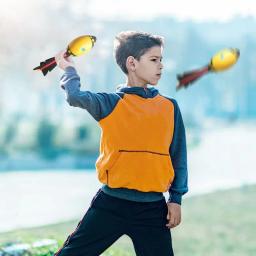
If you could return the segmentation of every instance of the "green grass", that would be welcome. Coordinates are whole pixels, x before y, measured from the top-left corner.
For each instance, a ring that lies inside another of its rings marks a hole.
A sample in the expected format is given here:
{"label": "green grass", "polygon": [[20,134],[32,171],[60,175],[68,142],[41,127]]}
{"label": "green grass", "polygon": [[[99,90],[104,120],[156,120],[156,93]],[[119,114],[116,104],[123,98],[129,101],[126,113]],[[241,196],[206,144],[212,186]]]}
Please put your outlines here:
{"label": "green grass", "polygon": [[[180,256],[186,256],[190,255],[195,256],[256,256],[256,185],[252,186],[245,186],[238,189],[226,190],[200,196],[184,199],[182,208],[183,218],[181,225],[172,230],[173,244],[175,255]],[[44,238],[52,238],[57,240],[60,246],[70,232],[76,227],[78,220],[59,224],[4,233],[0,234],[0,243],[12,241],[32,242]],[[123,236],[102,255],[107,256],[133,256],[135,255],[131,241],[129,237]]]}

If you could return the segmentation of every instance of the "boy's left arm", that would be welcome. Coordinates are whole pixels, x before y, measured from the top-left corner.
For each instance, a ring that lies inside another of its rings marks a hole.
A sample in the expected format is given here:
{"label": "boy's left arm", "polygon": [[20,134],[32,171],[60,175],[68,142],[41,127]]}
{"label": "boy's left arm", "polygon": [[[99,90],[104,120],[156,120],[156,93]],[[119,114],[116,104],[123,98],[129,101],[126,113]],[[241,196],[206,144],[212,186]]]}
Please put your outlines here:
{"label": "boy's left arm", "polygon": [[167,216],[168,222],[166,225],[168,228],[173,228],[181,223],[181,205],[182,197],[188,190],[187,179],[188,181],[187,164],[187,157],[186,140],[185,129],[181,113],[178,105],[176,101],[172,99],[174,106],[174,130],[173,139],[169,150],[175,174],[175,176],[170,188],[169,187],[169,192],[170,196],[167,203],[168,208],[168,212]]}

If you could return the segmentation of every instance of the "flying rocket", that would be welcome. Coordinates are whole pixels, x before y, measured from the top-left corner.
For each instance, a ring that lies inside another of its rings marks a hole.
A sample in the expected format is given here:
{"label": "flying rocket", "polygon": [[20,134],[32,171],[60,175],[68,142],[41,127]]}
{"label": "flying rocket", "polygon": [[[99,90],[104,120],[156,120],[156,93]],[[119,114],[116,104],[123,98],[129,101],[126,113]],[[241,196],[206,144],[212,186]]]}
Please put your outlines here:
{"label": "flying rocket", "polygon": [[[96,41],[96,37],[91,35],[84,35],[74,39],[74,40],[70,42],[67,48],[65,55],[65,57],[71,56],[80,56],[88,52],[93,48],[94,44]],[[56,66],[57,65],[54,57],[53,57],[41,62],[40,61],[40,66],[34,68],[33,70],[37,70],[42,71],[42,72],[44,76],[49,72],[55,68]]]}
{"label": "flying rocket", "polygon": [[187,88],[188,86],[204,75],[210,72],[216,72],[223,71],[229,68],[234,65],[237,61],[240,55],[240,51],[237,49],[232,48],[228,48],[220,51],[213,56],[210,62],[210,64],[199,69],[197,69],[180,74],[176,75],[179,82],[176,88],[176,90],[178,90],[183,87]]}

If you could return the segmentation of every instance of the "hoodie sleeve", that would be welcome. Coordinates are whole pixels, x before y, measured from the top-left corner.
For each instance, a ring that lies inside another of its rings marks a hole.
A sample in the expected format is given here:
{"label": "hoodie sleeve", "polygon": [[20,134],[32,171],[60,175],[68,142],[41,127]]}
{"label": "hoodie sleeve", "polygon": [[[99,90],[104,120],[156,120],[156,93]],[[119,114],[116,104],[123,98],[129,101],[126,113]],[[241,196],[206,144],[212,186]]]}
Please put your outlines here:
{"label": "hoodie sleeve", "polygon": [[181,204],[182,199],[182,195],[188,192],[188,187],[187,182],[188,178],[187,167],[187,157],[186,140],[185,129],[181,113],[178,105],[176,101],[172,99],[174,106],[174,131],[172,143],[171,143],[169,152],[171,157],[174,170],[175,174],[174,180],[169,189],[169,197],[168,202],[172,202],[176,203]]}
{"label": "hoodie sleeve", "polygon": [[66,98],[69,105],[75,107],[79,107],[87,110],[96,121],[99,121],[111,113],[116,105],[121,96],[115,93],[95,93],[88,91],[80,91],[80,79],[74,67],[67,67],[64,73],[61,78],[60,83],[61,87],[65,90],[67,98]]}

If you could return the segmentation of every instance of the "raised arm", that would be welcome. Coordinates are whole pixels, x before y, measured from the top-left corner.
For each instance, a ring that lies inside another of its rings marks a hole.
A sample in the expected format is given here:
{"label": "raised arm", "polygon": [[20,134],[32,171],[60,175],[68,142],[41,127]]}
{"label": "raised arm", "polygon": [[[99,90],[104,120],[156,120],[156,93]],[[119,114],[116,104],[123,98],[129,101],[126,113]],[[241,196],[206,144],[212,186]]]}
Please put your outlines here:
{"label": "raised arm", "polygon": [[70,58],[64,58],[61,51],[55,58],[58,66],[64,70],[64,73],[61,78],[60,83],[61,87],[65,90],[67,97],[67,101],[70,106],[79,107],[87,110],[97,122],[98,121],[110,114],[116,105],[118,101],[121,97],[115,93],[95,93],[88,91],[80,91],[81,84],[80,83],[80,78],[76,71],[74,64]]}

